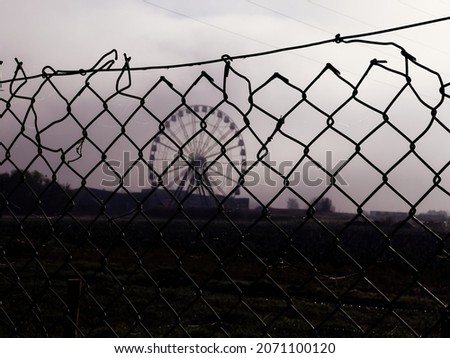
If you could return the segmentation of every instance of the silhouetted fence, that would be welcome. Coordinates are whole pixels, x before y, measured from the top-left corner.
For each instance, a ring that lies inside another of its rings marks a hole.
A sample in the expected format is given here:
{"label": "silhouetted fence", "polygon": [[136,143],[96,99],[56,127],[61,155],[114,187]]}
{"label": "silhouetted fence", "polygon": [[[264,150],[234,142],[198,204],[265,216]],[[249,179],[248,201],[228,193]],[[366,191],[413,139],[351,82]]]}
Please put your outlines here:
{"label": "silhouetted fence", "polygon": [[[450,163],[445,141],[449,138],[447,86],[439,74],[421,64],[396,44],[404,63],[404,72],[390,67],[384,61],[373,59],[357,81],[348,80],[329,63],[302,87],[284,77],[281,70],[268,78],[249,79],[230,56],[200,64],[133,69],[127,56],[122,68],[114,68],[117,54],[114,50],[88,70],[56,71],[47,66],[39,76],[27,76],[19,61],[13,78],[3,80],[0,95],[0,329],[1,336],[397,336],[449,336],[448,305],[450,298],[450,265],[446,210],[433,205],[450,199],[447,173]],[[437,87],[430,98],[425,92],[416,71],[430,75]],[[365,42],[337,37],[336,42]]]}

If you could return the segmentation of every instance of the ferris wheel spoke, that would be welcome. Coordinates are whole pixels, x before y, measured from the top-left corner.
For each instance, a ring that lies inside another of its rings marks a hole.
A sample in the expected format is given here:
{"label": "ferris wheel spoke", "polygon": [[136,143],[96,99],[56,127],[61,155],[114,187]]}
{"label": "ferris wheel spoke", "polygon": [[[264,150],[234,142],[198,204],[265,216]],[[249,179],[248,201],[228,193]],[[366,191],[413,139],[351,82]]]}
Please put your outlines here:
{"label": "ferris wheel spoke", "polygon": [[203,142],[202,149],[202,153],[209,153],[207,152],[215,146],[213,145],[217,145],[218,144],[214,141],[211,145],[210,143],[212,139],[211,135],[210,137],[209,135],[204,143]]}
{"label": "ferris wheel spoke", "polygon": [[229,131],[225,131],[218,139],[219,143],[220,142],[226,138],[230,133]]}
{"label": "ferris wheel spoke", "polygon": [[171,183],[172,184],[177,188],[177,191],[180,188],[184,188],[186,184],[187,178],[189,174],[189,169],[187,168],[186,167],[183,173],[183,171],[179,173],[177,173],[176,177],[175,175]]}
{"label": "ferris wheel spoke", "polygon": [[209,168],[208,170],[215,173],[220,176],[224,178],[229,180],[231,182],[235,184],[239,183],[238,182],[238,180],[234,179],[226,174],[218,171],[214,169]]}
{"label": "ferris wheel spoke", "polygon": [[[205,128],[202,132],[200,139],[201,148],[206,147],[204,146],[209,146],[209,143],[212,139],[215,133],[218,129],[220,125],[220,121],[216,118],[216,120],[213,125],[211,130],[208,133]],[[209,117],[214,119],[213,115],[212,115]],[[204,138],[206,136],[207,134],[207,137],[205,141]],[[206,153],[203,149],[202,152],[202,153]]]}
{"label": "ferris wheel spoke", "polygon": [[[205,155],[204,158],[207,159],[219,156],[222,153],[220,152],[215,152],[208,155]],[[217,162],[217,160],[213,161],[216,162]]]}
{"label": "ferris wheel spoke", "polygon": [[217,121],[215,122],[213,128],[210,132],[210,135],[213,136],[214,136],[215,133],[218,129],[221,123],[219,120],[215,120]]}
{"label": "ferris wheel spoke", "polygon": [[[190,153],[192,153],[195,146],[193,142],[193,141],[195,138],[192,140],[191,140],[194,134],[194,132],[190,134],[188,132],[185,121],[184,121],[180,119],[179,122],[180,126],[184,136],[184,143],[186,143],[185,149],[186,147]],[[192,116],[190,122],[193,123]]]}
{"label": "ferris wheel spoke", "polygon": [[175,132],[169,127],[171,126],[166,126],[165,129],[171,134],[172,138],[173,139],[178,143],[177,147],[177,151],[183,143],[183,141],[179,139]]}
{"label": "ferris wheel spoke", "polygon": [[197,175],[194,170],[190,169],[189,172],[189,178],[188,182],[189,186],[188,185],[189,190],[197,190],[200,186],[201,188],[201,179],[198,178]]}
{"label": "ferris wheel spoke", "polygon": [[[205,155],[205,160],[206,159],[216,156],[223,153],[219,152],[215,152],[217,153],[210,154],[206,156]],[[228,151],[233,150],[234,149],[242,147],[240,145],[236,145],[234,146],[224,148],[227,150],[225,151]],[[213,148],[211,147],[209,148],[208,148],[207,152],[208,152]]]}
{"label": "ferris wheel spoke", "polygon": [[195,138],[191,140],[190,140],[185,147],[187,150],[188,154],[195,153],[195,148],[197,148],[198,147],[195,142]]}
{"label": "ferris wheel spoke", "polygon": [[155,168],[162,173],[164,173],[168,171],[170,171],[175,167],[173,163],[169,160],[164,158],[155,158],[157,159],[152,160],[158,164],[156,166],[152,164],[152,167]]}
{"label": "ferris wheel spoke", "polygon": [[191,127],[190,125],[191,131],[191,135],[190,133],[189,139],[193,139],[189,141],[189,148],[191,153],[195,153],[198,148],[200,148],[201,140],[203,132],[198,133],[197,126],[200,120],[199,118],[192,113],[190,115],[190,119]]}
{"label": "ferris wheel spoke", "polygon": [[201,183],[201,186],[199,186],[199,191],[206,197],[208,193],[213,195],[214,197],[216,194],[214,190],[214,189],[216,186],[212,183],[207,174],[203,174],[203,179]]}
{"label": "ferris wheel spoke", "polygon": [[178,149],[175,148],[170,146],[169,145],[162,142],[157,143],[162,146],[175,152],[179,151],[178,150]]}
{"label": "ferris wheel spoke", "polygon": [[219,186],[217,186],[216,189],[218,189],[221,193],[223,197],[227,196],[227,195],[223,189]]}
{"label": "ferris wheel spoke", "polygon": [[191,115],[191,137],[189,138],[193,138],[191,142],[193,145],[193,152],[198,146],[198,135],[196,135],[197,131],[197,119],[195,116]]}
{"label": "ferris wheel spoke", "polygon": [[182,120],[177,121],[179,122],[181,129],[184,135],[185,139],[189,139],[191,136],[188,134],[184,121]]}
{"label": "ferris wheel spoke", "polygon": [[[184,162],[184,158],[180,157],[177,155],[174,157],[169,158],[169,154],[167,151],[159,155],[154,157],[153,161],[157,161],[171,165],[171,166],[178,162]],[[176,154],[178,153],[176,152],[175,152]]]}
{"label": "ferris wheel spoke", "polygon": [[[215,141],[207,148],[205,150],[206,153],[210,151],[214,146],[215,145],[220,145],[216,143],[218,142],[221,143],[229,134],[229,132],[224,132],[218,139],[217,137],[217,142]],[[235,146],[237,147],[240,145]]]}
{"label": "ferris wheel spoke", "polygon": [[187,163],[186,165],[172,166],[165,169],[164,175],[168,175],[176,171],[182,171],[188,168]]}
{"label": "ferris wheel spoke", "polygon": [[226,196],[226,194],[224,190],[222,189],[220,185],[215,185],[213,181],[208,179],[209,185],[210,190],[214,192],[216,190],[220,192],[223,196]]}
{"label": "ferris wheel spoke", "polygon": [[182,194],[186,186],[186,184],[187,178],[189,174],[189,170],[186,170],[186,171],[182,177],[180,175],[181,181],[177,184],[175,180],[174,181],[176,190],[175,191],[175,196],[178,200],[182,200]]}
{"label": "ferris wheel spoke", "polygon": [[205,130],[202,130],[198,136],[196,138],[196,148],[202,149],[204,145],[204,138],[206,134]]}
{"label": "ferris wheel spoke", "polygon": [[[213,129],[208,134],[208,136],[204,143],[202,147],[208,147],[213,137],[219,126],[219,121],[216,121],[216,123],[214,123]],[[216,144],[215,140],[213,144],[213,145]],[[207,133],[205,129],[204,133]],[[208,152],[206,151],[205,151],[206,153]]]}

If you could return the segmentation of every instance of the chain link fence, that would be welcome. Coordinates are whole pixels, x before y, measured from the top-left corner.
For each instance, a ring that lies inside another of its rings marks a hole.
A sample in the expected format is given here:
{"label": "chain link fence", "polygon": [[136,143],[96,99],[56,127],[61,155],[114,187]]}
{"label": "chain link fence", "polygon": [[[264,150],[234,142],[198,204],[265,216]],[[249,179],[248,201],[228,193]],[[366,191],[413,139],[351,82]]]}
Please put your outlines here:
{"label": "chain link fence", "polygon": [[[3,80],[0,95],[0,335],[6,337],[78,336],[83,337],[325,337],[392,337],[449,336],[448,317],[450,262],[446,212],[433,206],[450,198],[448,152],[445,147],[449,137],[447,85],[438,73],[423,65],[396,44],[403,59],[403,71],[389,67],[384,61],[373,59],[357,81],[347,79],[329,63],[302,86],[278,72],[257,82],[240,70],[236,59],[228,56],[207,63],[153,68],[132,68],[126,55],[122,67],[116,68],[117,52],[106,53],[90,70],[57,71],[48,66],[37,76],[27,76],[20,61],[12,78]],[[434,97],[424,93],[420,75],[432,76]],[[391,45],[337,37],[336,42],[361,42],[376,47]]]}

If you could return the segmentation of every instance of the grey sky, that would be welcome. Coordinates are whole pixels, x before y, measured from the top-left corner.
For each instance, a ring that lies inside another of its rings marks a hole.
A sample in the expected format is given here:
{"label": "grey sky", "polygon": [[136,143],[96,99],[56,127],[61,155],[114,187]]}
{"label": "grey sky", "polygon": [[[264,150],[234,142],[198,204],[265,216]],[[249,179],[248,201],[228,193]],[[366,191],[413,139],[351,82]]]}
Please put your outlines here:
{"label": "grey sky", "polygon": [[[37,70],[44,65],[51,64],[59,69],[65,66],[79,66],[81,61],[89,64],[114,47],[120,52],[126,52],[133,57],[137,64],[156,64],[197,60],[219,56],[225,53],[234,54],[265,50],[271,47],[294,45],[331,37],[336,33],[347,34],[356,33],[440,17],[450,13],[450,2],[437,0],[431,1],[364,1],[346,0],[342,1],[310,0],[295,1],[241,0],[224,1],[174,0],[170,1],[152,0],[91,0],[63,1],[54,0],[30,1],[0,0],[2,13],[0,46],[4,60],[12,60],[15,56],[24,61],[27,67]],[[410,30],[399,35],[389,35],[390,39],[401,39],[412,52],[419,52],[426,60],[450,54],[450,50],[442,48],[442,39],[438,33],[449,29],[449,24],[441,24],[418,30]]]}
{"label": "grey sky", "polygon": [[[3,79],[10,76],[15,67],[14,57],[24,62],[24,68],[28,75],[39,73],[44,65],[50,65],[56,69],[89,68],[105,53],[114,48],[132,57],[131,66],[142,66],[181,63],[216,58],[224,54],[237,55],[333,38],[335,34],[351,35],[450,15],[450,0],[421,1],[417,0],[342,1],[320,0],[299,1],[237,0],[220,1],[152,0],[82,0],[72,1],[50,0],[33,1],[0,0],[0,59],[4,61],[2,68]],[[305,87],[329,61],[352,83],[356,83],[373,58],[388,60],[388,67],[404,72],[404,61],[396,48],[360,45],[331,45],[265,57],[233,62],[233,66],[248,77],[255,88],[275,72],[280,72],[298,87]],[[450,48],[446,39],[450,23],[442,23],[371,38],[380,41],[394,41],[402,45],[422,63],[439,72],[447,83],[450,79]],[[417,135],[429,118],[429,111],[408,93],[392,110],[400,130]],[[396,76],[375,72],[361,88],[361,98],[375,106],[386,106],[399,86]],[[410,166],[392,173],[392,180],[413,200],[430,185],[430,177],[421,164],[411,160]],[[335,126],[350,136],[362,136],[372,128],[377,119],[365,120],[373,115],[355,105],[340,115]],[[311,99],[330,111],[348,96],[348,88],[331,76],[310,91]],[[390,132],[376,138],[379,142],[367,143],[367,155],[381,166],[392,162],[406,150],[394,140],[398,134]],[[355,163],[347,169],[352,195],[362,199],[379,180],[365,163]],[[153,77],[144,75],[134,79],[136,94],[143,91],[161,74],[167,75],[179,88],[186,88],[202,70],[201,68],[152,73]],[[260,100],[277,116],[283,115],[289,106],[289,96],[296,95],[275,86],[260,94]],[[427,102],[434,103],[439,97],[436,78],[419,68],[412,68],[416,88]],[[296,115],[306,123],[286,122],[288,132],[312,139],[319,127],[311,111],[301,109]],[[335,163],[354,150],[330,135],[317,143],[317,156],[323,159],[327,150],[333,150]],[[64,108],[49,88],[48,97],[56,100],[37,105],[41,121],[52,121],[63,114]],[[274,139],[271,160],[294,160],[298,151],[280,136]],[[433,139],[424,139],[421,155],[437,168],[445,164],[446,156],[434,155],[438,149]],[[48,139],[55,148],[77,141],[76,125],[66,136],[59,136],[65,129],[54,126]],[[273,120],[253,116],[257,134],[267,137],[273,128]],[[98,122],[99,143],[115,136],[110,121],[103,119]],[[433,193],[424,208],[449,209],[448,199]],[[94,114],[98,103],[87,97],[78,109],[80,117]],[[338,192],[330,192],[340,210],[350,210],[352,206]],[[133,129],[138,142],[146,142],[140,136],[146,130],[157,130],[143,121]],[[220,65],[205,68],[220,83],[224,66]],[[380,196],[367,205],[369,209],[382,209],[386,196]],[[12,134],[18,128],[4,120],[2,137]],[[251,137],[245,137],[250,156],[255,156],[256,144]],[[235,88],[236,98],[246,98],[245,88],[236,82]],[[116,103],[120,116],[130,110],[130,104]],[[448,142],[440,130],[433,128],[433,137]],[[404,210],[405,205],[397,202],[389,206],[393,210]],[[411,167],[420,168],[416,177],[407,176]],[[107,92],[108,80],[102,80],[97,85]],[[262,192],[262,200],[268,200],[274,191]],[[60,87],[68,93],[74,89],[62,82]],[[439,115],[445,119],[449,112],[448,104]],[[110,154],[119,156],[123,147],[118,146]],[[205,95],[202,100],[214,102],[213,96]],[[120,57],[117,66],[123,63]]]}

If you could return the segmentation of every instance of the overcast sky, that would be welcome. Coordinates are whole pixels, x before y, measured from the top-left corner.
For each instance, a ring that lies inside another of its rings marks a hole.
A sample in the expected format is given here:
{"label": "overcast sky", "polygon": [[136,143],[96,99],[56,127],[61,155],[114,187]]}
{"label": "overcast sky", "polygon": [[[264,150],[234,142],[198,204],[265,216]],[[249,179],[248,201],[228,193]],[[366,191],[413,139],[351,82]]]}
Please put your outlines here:
{"label": "overcast sky", "polygon": [[[89,68],[104,54],[113,48],[132,57],[131,66],[136,67],[190,62],[218,58],[224,54],[239,55],[308,43],[333,38],[338,33],[344,36],[429,20],[450,15],[450,0],[390,0],[368,1],[346,0],[342,1],[322,0],[250,0],[204,1],[196,0],[39,0],[0,0],[0,58],[4,63],[0,68],[4,79],[10,76],[15,67],[14,58],[23,61],[26,74],[38,74],[44,66],[49,65],[56,69],[70,69]],[[359,45],[332,44],[323,46],[255,59],[236,61],[232,65],[251,79],[254,89],[275,72],[280,72],[294,84],[304,88],[320,71],[330,61],[345,77],[355,85],[373,58],[387,60],[389,68],[404,71],[403,59],[396,48]],[[398,43],[425,65],[440,73],[445,83],[450,81],[450,45],[447,38],[450,31],[450,22],[369,38],[378,41],[393,41]],[[414,136],[424,129],[430,118],[429,111],[414,98],[406,96],[392,112],[397,114],[399,128]],[[429,172],[412,159],[402,172],[392,173],[392,183],[401,186],[407,197],[414,201],[430,186]],[[396,134],[388,133],[367,144],[367,150],[380,167],[386,166],[405,152],[404,148],[395,141]],[[396,77],[373,73],[365,99],[384,108],[395,93]],[[438,170],[446,163],[445,144],[450,142],[440,129],[436,129],[431,139],[423,147],[422,156]],[[380,179],[370,181],[366,177],[370,170],[365,163],[356,161],[348,170],[348,180],[354,187],[352,194],[362,200]],[[428,104],[436,103],[440,98],[437,79],[425,71],[413,67],[418,79],[415,86]],[[359,118],[362,110],[349,108],[348,112],[343,111],[339,129],[356,136],[365,134],[371,126]],[[281,116],[289,106],[289,95],[274,89],[261,95],[261,103],[268,105],[274,115]],[[335,163],[355,150],[332,138],[324,138],[319,156],[323,157],[326,150],[333,150]],[[325,83],[317,91],[316,99],[323,108],[331,109],[343,99],[338,97],[345,94],[345,86],[320,98],[320,92],[334,87]],[[204,67],[187,72],[175,71],[164,73],[176,84],[188,86]],[[290,159],[291,151],[283,138],[275,138],[272,160]],[[300,132],[310,138],[315,132],[314,123],[295,124],[291,122],[286,124],[291,134]],[[450,209],[448,198],[433,193],[424,208]],[[339,193],[331,193],[339,210],[349,210],[353,207]],[[255,128],[258,135],[267,136],[273,128],[269,119],[266,124],[258,124]],[[385,196],[391,195],[387,192],[368,205],[369,209],[382,209]],[[205,67],[213,77],[222,74],[223,65]],[[54,136],[53,145],[57,146],[69,141],[67,137]],[[249,153],[258,146],[250,138],[245,138]],[[389,207],[393,210],[407,210],[405,204],[396,202]],[[52,103],[42,106],[43,119],[49,108],[58,107]],[[148,88],[148,83],[142,79],[136,90]],[[413,167],[420,174],[412,178],[409,170]],[[436,149],[436,139],[446,142]],[[123,62],[120,57],[116,67],[121,67]],[[11,125],[9,136],[15,130]],[[74,133],[73,142],[79,138]],[[280,200],[287,201],[284,195]]]}
{"label": "overcast sky", "polygon": [[[417,0],[390,0],[368,1],[346,0],[335,1],[325,0],[282,0],[278,1],[260,0],[229,0],[225,1],[187,0],[83,0],[71,1],[49,0],[0,0],[1,16],[0,28],[1,32],[0,45],[3,60],[7,61],[17,57],[33,72],[48,64],[56,68],[88,66],[106,52],[114,48],[131,56],[136,65],[152,65],[200,60],[218,57],[225,53],[232,55],[306,43],[329,38],[338,33],[343,35],[369,31],[442,17],[450,14],[450,1],[442,0],[421,1]],[[450,28],[448,23],[404,32],[383,37],[391,40],[400,41],[423,61],[438,64],[437,58],[450,55],[450,51],[445,45],[445,35]]]}

